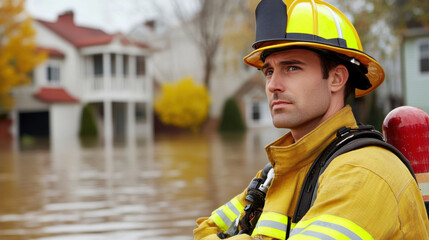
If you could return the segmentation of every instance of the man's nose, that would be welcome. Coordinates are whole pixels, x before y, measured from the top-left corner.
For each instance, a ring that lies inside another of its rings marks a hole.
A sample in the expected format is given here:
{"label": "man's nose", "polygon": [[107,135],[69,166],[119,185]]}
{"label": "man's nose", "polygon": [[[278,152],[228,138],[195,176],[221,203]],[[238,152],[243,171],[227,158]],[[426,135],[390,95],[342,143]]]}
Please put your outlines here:
{"label": "man's nose", "polygon": [[274,72],[270,79],[267,82],[267,87],[270,92],[282,92],[286,89],[285,88],[284,84],[282,80],[282,76],[279,75],[281,74],[277,74]]}

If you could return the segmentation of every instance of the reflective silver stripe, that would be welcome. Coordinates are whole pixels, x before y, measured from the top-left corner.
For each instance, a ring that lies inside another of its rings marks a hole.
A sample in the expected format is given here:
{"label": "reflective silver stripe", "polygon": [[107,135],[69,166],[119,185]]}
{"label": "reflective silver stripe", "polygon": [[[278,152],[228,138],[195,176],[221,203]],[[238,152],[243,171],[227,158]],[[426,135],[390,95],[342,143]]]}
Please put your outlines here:
{"label": "reflective silver stripe", "polygon": [[214,222],[223,232],[232,231],[234,232],[238,225],[237,223],[241,214],[241,212],[244,208],[236,196],[235,198],[233,198],[233,199],[212,212],[211,218]]}
{"label": "reflective silver stripe", "polygon": [[290,236],[293,236],[302,232],[305,228],[295,228],[291,231]]}
{"label": "reflective silver stripe", "polygon": [[338,36],[338,38],[343,38],[343,34],[339,18],[338,16],[331,8],[327,7],[326,7],[330,12],[333,18],[336,25]]}
{"label": "reflective silver stripe", "polygon": [[[291,233],[291,237],[298,234],[308,235],[307,232],[315,232],[310,230],[304,230],[306,229],[312,225],[315,225],[325,227],[339,232],[346,236],[351,240],[362,240],[362,238],[357,235],[357,234],[343,226],[336,224],[318,220],[308,225],[307,227],[303,228],[295,228]],[[322,238],[318,237],[321,239],[333,239],[331,238]],[[325,235],[326,234],[318,233],[319,234]],[[315,236],[313,237],[317,237],[319,236]]]}
{"label": "reflective silver stripe", "polygon": [[231,227],[232,226],[232,222],[223,211],[222,209],[218,209],[217,211],[216,209],[216,212],[223,221],[228,227]]}
{"label": "reflective silver stripe", "polygon": [[322,221],[316,221],[311,224],[312,225],[316,225],[332,229],[337,231],[343,234],[352,240],[363,240],[357,234],[343,226],[333,223],[326,222]]}
{"label": "reflective silver stripe", "polygon": [[241,214],[239,210],[235,207],[231,201],[226,204],[229,209],[237,216],[240,216]]}
{"label": "reflective silver stripe", "polygon": [[300,234],[312,237],[315,237],[321,240],[336,240],[336,239],[329,236],[325,234],[313,231],[304,231],[304,232]]}
{"label": "reflective silver stripe", "polygon": [[288,225],[288,217],[282,214],[274,212],[263,212],[260,217],[258,222],[253,232],[252,233],[252,237],[260,236],[264,236],[269,237],[276,239],[283,240],[287,237],[286,236]]}
{"label": "reflective silver stripe", "polygon": [[282,231],[286,232],[287,230],[287,225],[279,222],[268,220],[262,220],[258,222],[257,227],[268,227],[276,229]]}

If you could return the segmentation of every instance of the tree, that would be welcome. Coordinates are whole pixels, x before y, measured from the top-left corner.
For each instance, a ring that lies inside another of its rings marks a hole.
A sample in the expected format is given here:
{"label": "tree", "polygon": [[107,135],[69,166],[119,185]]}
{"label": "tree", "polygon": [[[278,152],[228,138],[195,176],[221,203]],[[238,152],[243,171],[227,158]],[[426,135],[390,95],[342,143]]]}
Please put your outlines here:
{"label": "tree", "polygon": [[[426,14],[429,10],[429,2],[418,0],[361,0],[351,1],[327,0],[340,9],[349,17],[356,29],[360,37],[364,50],[377,60],[386,70],[386,77],[384,85],[389,85],[391,81],[400,75],[390,63],[399,58],[400,51],[401,35],[406,28],[420,26],[424,26],[428,27],[429,16]],[[359,121],[368,122],[374,125],[381,125],[377,122],[370,122],[373,118],[371,110],[377,109],[376,100],[380,98],[380,102],[392,108],[396,107],[399,100],[400,96],[395,96],[390,93],[386,96],[381,96],[377,91],[360,99],[355,99],[354,108],[357,112]]]}
{"label": "tree", "polygon": [[31,73],[34,68],[46,58],[45,54],[41,53],[36,53],[36,45],[34,40],[35,32],[32,26],[32,19],[25,14],[24,7],[25,0],[1,0],[0,5],[0,110],[7,111],[13,106],[13,99],[11,95],[11,91],[13,87],[19,86],[30,83],[31,79]]}
{"label": "tree", "polygon": [[155,110],[163,124],[171,125],[182,128],[186,128],[197,131],[208,116],[210,103],[210,97],[207,89],[203,86],[197,86],[192,78],[189,77],[181,79],[178,83],[166,83],[162,85],[162,92],[155,102]]}
{"label": "tree", "polygon": [[189,19],[189,14],[182,6],[182,1],[174,1],[175,12],[179,20],[182,24],[186,24],[188,33],[191,36],[198,46],[201,52],[203,62],[204,72],[203,81],[206,87],[210,89],[211,74],[215,69],[215,61],[223,32],[226,18],[229,14],[233,6],[239,2],[237,1],[223,0],[198,0],[199,10],[193,17],[191,21]]}
{"label": "tree", "polygon": [[224,68],[230,67],[234,70],[237,70],[243,64],[242,58],[248,54],[253,50],[251,47],[255,40],[255,30],[256,26],[255,15],[254,13],[259,0],[235,0],[239,3],[233,7],[226,21],[221,44],[224,57]]}
{"label": "tree", "polygon": [[406,28],[419,27],[424,27],[429,28],[429,15],[427,14],[429,10],[429,1],[415,0],[395,0],[394,3],[391,23],[397,31],[401,31]]}

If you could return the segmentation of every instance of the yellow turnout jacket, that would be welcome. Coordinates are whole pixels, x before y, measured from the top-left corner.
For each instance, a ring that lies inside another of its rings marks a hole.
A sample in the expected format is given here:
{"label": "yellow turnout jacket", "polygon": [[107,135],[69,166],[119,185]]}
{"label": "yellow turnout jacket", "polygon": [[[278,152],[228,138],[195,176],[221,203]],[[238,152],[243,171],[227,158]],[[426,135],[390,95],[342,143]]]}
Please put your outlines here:
{"label": "yellow turnout jacket", "polygon": [[[266,147],[268,157],[274,169],[274,178],[267,193],[265,205],[256,227],[251,236],[245,234],[234,236],[228,239],[285,239],[288,227],[290,231],[289,240],[333,240],[359,239],[366,240],[400,240],[420,240],[429,239],[429,228],[428,219],[423,200],[417,184],[403,163],[391,152],[382,148],[373,146],[363,148],[346,153],[335,158],[319,178],[317,197],[313,205],[301,221],[292,225],[291,220],[294,214],[303,181],[312,163],[323,150],[335,139],[336,131],[343,126],[357,128],[350,106],[347,106],[295,143],[290,132]],[[241,217],[244,211],[246,190],[213,212],[210,217],[197,219],[197,227],[194,231],[194,239],[219,239],[216,234],[220,232],[226,232],[231,226],[235,219]]]}

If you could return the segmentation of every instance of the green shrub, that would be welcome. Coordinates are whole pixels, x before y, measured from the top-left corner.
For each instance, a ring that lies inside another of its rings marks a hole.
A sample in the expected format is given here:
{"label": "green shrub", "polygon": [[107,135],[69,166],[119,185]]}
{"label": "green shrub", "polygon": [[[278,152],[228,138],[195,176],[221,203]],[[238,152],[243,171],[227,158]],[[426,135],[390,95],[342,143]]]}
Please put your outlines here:
{"label": "green shrub", "polygon": [[246,128],[244,121],[243,121],[240,109],[235,99],[234,98],[231,98],[227,99],[224,105],[220,123],[219,122],[218,131],[221,132],[243,132],[247,129]]}
{"label": "green shrub", "polygon": [[88,104],[86,105],[85,105],[82,111],[80,127],[79,135],[82,137],[94,137],[98,136],[98,131],[95,114],[92,105]]}

